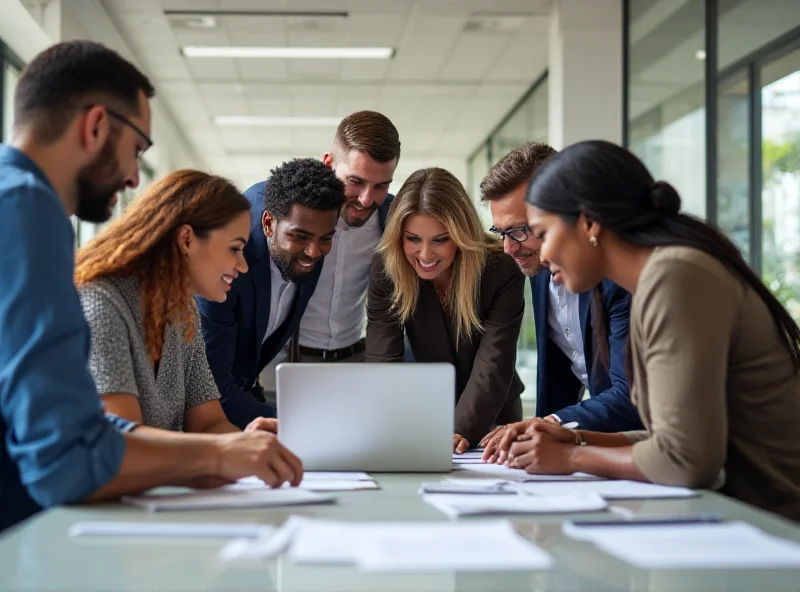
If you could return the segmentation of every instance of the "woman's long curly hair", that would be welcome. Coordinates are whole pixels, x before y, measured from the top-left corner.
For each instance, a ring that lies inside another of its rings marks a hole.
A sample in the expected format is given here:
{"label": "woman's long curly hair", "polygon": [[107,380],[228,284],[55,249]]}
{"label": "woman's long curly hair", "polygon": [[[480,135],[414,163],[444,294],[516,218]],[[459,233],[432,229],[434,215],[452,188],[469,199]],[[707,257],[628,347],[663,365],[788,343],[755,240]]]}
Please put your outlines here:
{"label": "woman's long curly hair", "polygon": [[185,340],[193,339],[197,314],[186,260],[179,247],[175,232],[184,225],[189,225],[200,239],[206,238],[211,231],[223,227],[244,212],[250,212],[250,203],[228,180],[196,170],[180,170],[168,174],[148,188],[123,215],[76,253],[75,284],[79,286],[98,279],[114,277],[135,277],[138,281],[143,307],[142,313],[147,351],[153,363],[160,359],[167,325],[183,325]]}

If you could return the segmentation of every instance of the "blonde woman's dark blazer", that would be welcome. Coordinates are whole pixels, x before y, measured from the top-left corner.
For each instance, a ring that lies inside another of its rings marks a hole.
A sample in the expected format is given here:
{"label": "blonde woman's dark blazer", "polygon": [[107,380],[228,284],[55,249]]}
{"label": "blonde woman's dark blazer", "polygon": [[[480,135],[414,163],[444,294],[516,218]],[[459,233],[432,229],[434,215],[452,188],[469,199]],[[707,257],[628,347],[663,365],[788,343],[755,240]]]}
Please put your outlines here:
{"label": "blonde woman's dark blazer", "polygon": [[402,362],[404,355],[404,336],[407,336],[415,361],[425,363],[452,363],[456,369],[455,412],[455,432],[466,438],[473,447],[496,425],[522,420],[521,394],[524,387],[515,370],[516,347],[524,312],[524,277],[512,258],[500,252],[491,252],[482,271],[478,297],[478,309],[483,325],[483,331],[473,331],[470,339],[463,337],[456,345],[452,325],[444,314],[431,281],[419,280],[419,296],[416,309],[408,321],[401,325],[391,311],[393,284],[386,274],[382,255],[376,254],[372,262],[367,306],[368,320],[366,343],[366,362]]}

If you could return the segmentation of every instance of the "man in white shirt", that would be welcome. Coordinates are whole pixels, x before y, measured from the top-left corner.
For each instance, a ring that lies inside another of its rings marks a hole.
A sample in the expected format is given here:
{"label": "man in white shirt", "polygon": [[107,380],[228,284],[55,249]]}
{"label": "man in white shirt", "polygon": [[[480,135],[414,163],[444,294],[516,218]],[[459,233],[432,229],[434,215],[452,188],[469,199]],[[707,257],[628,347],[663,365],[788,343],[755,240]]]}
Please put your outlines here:
{"label": "man in white shirt", "polygon": [[322,160],[345,185],[346,201],[342,207],[330,253],[326,256],[318,283],[300,324],[295,357],[302,362],[364,362],[364,324],[366,297],[371,259],[382,235],[392,197],[388,192],[400,155],[399,133],[389,119],[377,112],[361,111],[344,118],[336,130],[331,152],[325,153]]}

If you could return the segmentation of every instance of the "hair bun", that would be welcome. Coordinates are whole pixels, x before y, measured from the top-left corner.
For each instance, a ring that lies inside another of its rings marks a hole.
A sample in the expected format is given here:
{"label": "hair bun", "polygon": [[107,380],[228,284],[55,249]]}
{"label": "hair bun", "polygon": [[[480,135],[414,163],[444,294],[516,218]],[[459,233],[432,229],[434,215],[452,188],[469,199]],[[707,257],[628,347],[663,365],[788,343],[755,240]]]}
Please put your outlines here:
{"label": "hair bun", "polygon": [[674,215],[679,213],[681,206],[681,199],[675,188],[667,182],[658,180],[653,183],[650,190],[652,205],[655,211],[663,215]]}

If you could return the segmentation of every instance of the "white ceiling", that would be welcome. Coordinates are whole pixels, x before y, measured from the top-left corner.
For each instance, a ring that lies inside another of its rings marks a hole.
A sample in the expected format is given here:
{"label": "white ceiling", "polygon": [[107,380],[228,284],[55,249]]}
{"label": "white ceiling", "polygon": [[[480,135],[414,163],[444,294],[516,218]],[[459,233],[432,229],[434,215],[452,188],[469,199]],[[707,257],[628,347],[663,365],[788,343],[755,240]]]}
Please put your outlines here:
{"label": "white ceiling", "polygon": [[[401,134],[402,156],[393,189],[412,171],[424,166],[446,166],[463,179],[466,158],[546,68],[550,0],[103,0],[103,5],[147,74],[153,79],[159,97],[201,157],[214,170],[245,186],[269,176],[269,169],[294,156],[320,156],[329,149],[335,128],[236,128],[215,126],[211,118],[218,115],[308,116],[343,116],[361,109],[381,111],[393,121]],[[178,47],[188,45],[391,46],[396,49],[394,57],[388,60],[184,59]],[[163,11],[224,11],[347,12],[347,17],[292,17],[263,14],[216,16],[216,28],[194,29],[179,25]]]}

